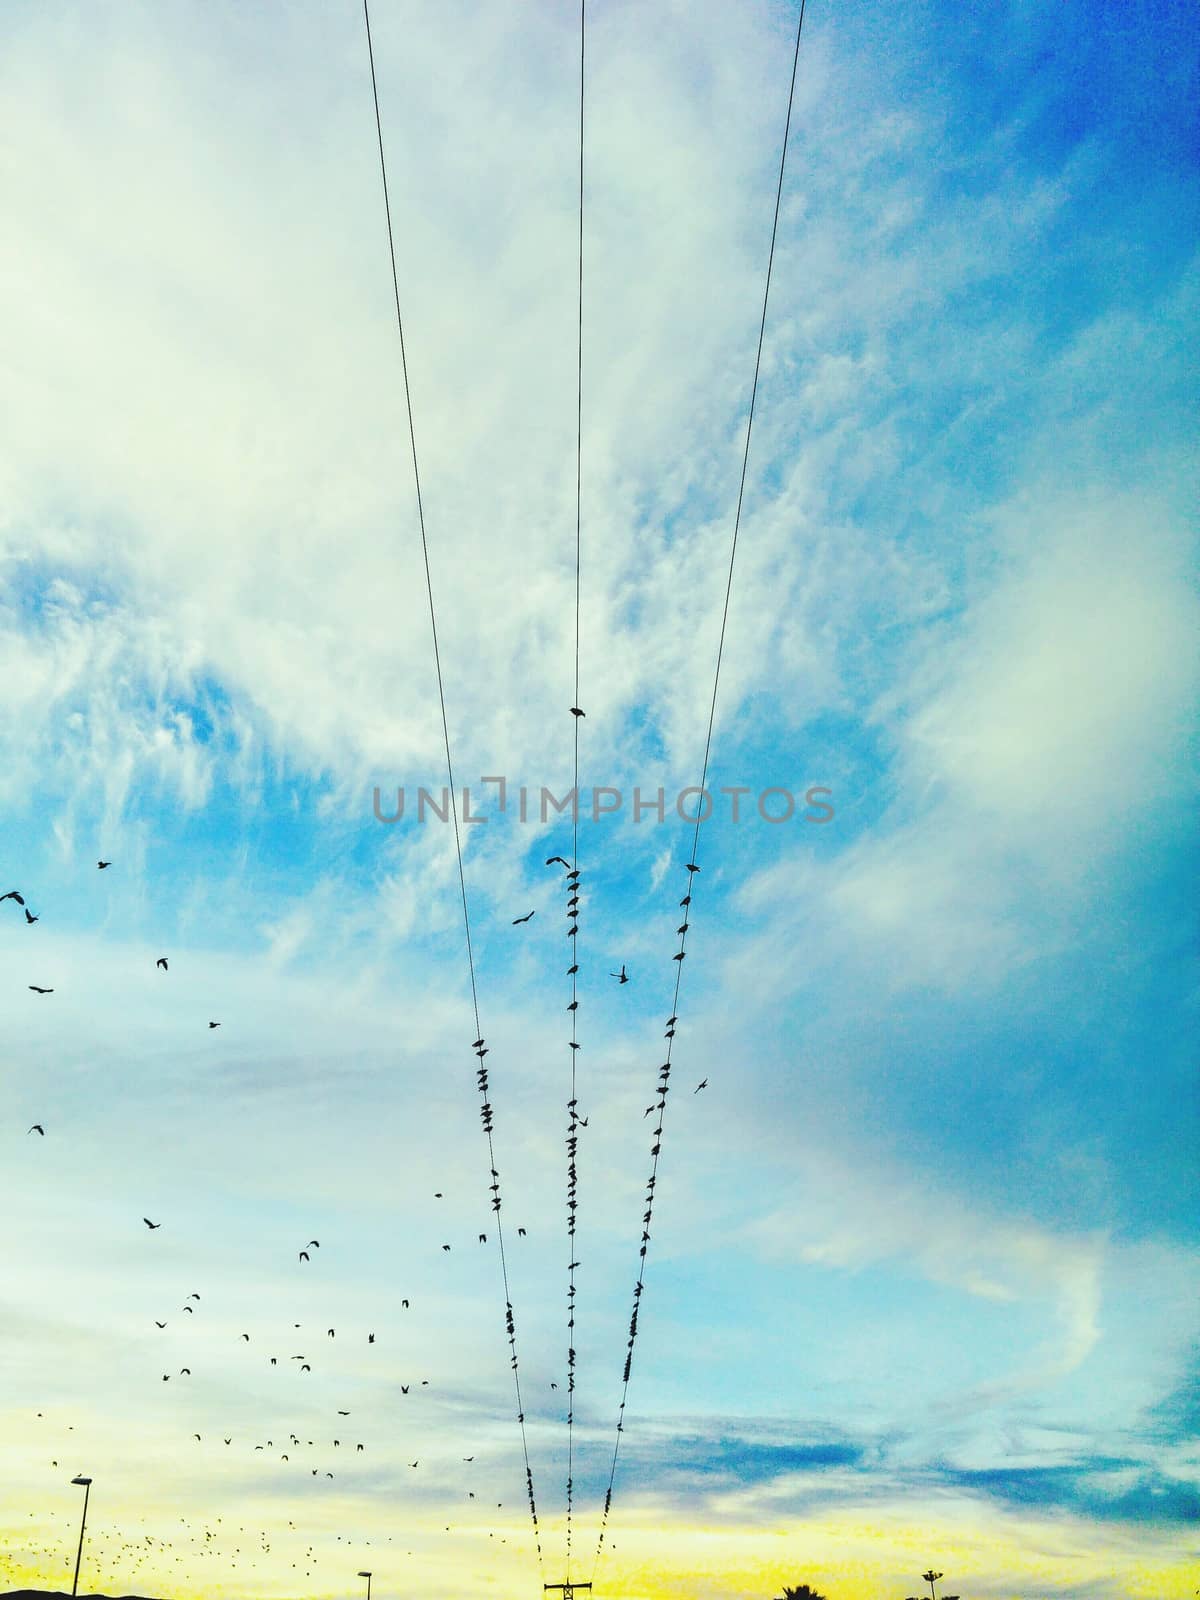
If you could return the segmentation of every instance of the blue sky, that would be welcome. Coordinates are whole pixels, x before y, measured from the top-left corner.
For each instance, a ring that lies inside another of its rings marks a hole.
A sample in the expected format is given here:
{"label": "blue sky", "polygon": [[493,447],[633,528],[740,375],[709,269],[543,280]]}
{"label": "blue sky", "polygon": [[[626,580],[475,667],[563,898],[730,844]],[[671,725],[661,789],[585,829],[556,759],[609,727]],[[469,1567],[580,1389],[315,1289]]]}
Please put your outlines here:
{"label": "blue sky", "polygon": [[[931,1559],[963,1595],[1181,1596],[1195,1588],[1197,1207],[1195,696],[1196,47],[1183,5],[994,5],[807,12],[709,775],[752,796],[736,825],[723,798],[702,832],[633,1381],[599,1583],[618,1595],[768,1595],[804,1577],[838,1600],[913,1589]],[[0,1494],[12,1582],[60,1583],[73,1558],[76,1471],[95,1474],[88,1584],[175,1595],[333,1593],[374,1561],[377,1592],[555,1581],[565,1556],[567,940],[553,853],[570,854],[570,829],[504,815],[462,830],[544,1569],[531,1542],[469,1041],[474,1037],[452,831],[412,816],[417,788],[446,782],[361,14],[313,6],[278,15],[182,4],[12,7],[0,84],[7,128],[4,386],[15,399],[0,442],[0,871],[41,920],[0,904],[7,1168],[20,1203],[0,1285]],[[621,790],[619,813],[581,826],[579,1254],[574,1559],[589,1566],[611,1457],[663,1038],[691,832],[669,809],[701,772],[797,14],[787,5],[589,8],[585,216],[580,785]],[[414,413],[456,780],[567,790],[573,761],[577,14],[493,5],[380,6],[373,20]],[[764,822],[755,795],[827,787],[830,822]],[[310,1380],[284,1367],[293,1335],[319,1345]],[[663,787],[668,817],[633,819],[632,794]],[[404,785],[406,818],[381,826],[371,804]],[[235,1515],[272,1551],[235,1556]],[[330,1441],[346,1408],[364,1453]]]}

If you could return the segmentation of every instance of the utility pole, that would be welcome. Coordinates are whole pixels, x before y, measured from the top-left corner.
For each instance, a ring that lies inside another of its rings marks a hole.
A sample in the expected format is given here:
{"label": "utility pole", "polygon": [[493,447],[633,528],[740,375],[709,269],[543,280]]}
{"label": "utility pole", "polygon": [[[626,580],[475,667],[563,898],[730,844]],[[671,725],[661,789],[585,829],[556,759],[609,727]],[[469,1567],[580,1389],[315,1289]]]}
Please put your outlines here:
{"label": "utility pole", "polygon": [[562,1591],[562,1600],[573,1600],[575,1591],[591,1590],[592,1586],[591,1582],[583,1583],[573,1583],[569,1582],[558,1584],[543,1584],[544,1591],[557,1590]]}

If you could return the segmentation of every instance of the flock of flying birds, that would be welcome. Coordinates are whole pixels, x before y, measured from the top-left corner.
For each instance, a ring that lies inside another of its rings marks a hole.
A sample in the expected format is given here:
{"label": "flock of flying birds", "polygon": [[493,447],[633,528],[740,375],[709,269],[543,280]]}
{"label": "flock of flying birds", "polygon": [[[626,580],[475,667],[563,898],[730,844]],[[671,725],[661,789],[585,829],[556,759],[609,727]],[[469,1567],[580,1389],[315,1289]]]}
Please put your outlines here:
{"label": "flock of flying birds", "polygon": [[[329,1441],[304,1440],[293,1430],[281,1431],[279,1445],[271,1438],[253,1441],[251,1448],[253,1454],[277,1453],[281,1463],[291,1464],[293,1455],[297,1456],[297,1465],[302,1463],[305,1450],[341,1449],[343,1442],[341,1438],[333,1436],[335,1429],[338,1433],[346,1431],[338,1421],[334,1421]],[[568,881],[567,885],[570,896],[567,906],[567,915],[571,922],[569,933],[572,938],[577,930],[577,921],[579,914],[579,870],[571,868],[569,863],[561,856],[554,856],[547,859],[546,866],[561,865],[566,872]],[[27,926],[34,926],[41,918],[30,910],[21,891],[12,889],[0,896],[0,903],[12,901],[23,910]],[[298,1375],[313,1372],[313,1365],[306,1353],[290,1354],[286,1365],[292,1366]],[[655,1129],[656,1139],[661,1136],[661,1118],[665,1105],[666,1086],[665,1080],[660,1083],[657,1102],[647,1107],[644,1115],[649,1116],[657,1110],[660,1118],[659,1127]],[[314,1238],[307,1241],[305,1245],[297,1250],[298,1264],[311,1264],[312,1252],[320,1249],[320,1241]],[[193,1291],[188,1294],[178,1314],[194,1317],[201,1298],[199,1292]],[[186,1363],[176,1372],[162,1372],[161,1383],[192,1378],[192,1367]],[[334,1473],[327,1464],[328,1458],[323,1458],[317,1466],[309,1466],[309,1474],[315,1478],[323,1474],[326,1479],[334,1479]],[[618,971],[609,975],[621,985],[626,985],[630,980],[624,963]],[[575,1127],[587,1127],[587,1119],[579,1116],[573,1109],[576,1102],[572,1102],[572,1138]],[[53,988],[35,984],[28,984],[29,989],[40,996],[55,993]],[[163,1223],[144,1216],[142,1220],[148,1231],[159,1231]],[[39,1121],[31,1125],[28,1132],[44,1138],[46,1134],[45,1125]],[[482,1070],[482,1058],[487,1052],[485,1040],[475,1040],[475,1052],[479,1057]],[[169,973],[169,958],[164,955],[155,960],[156,969]],[[216,1437],[223,1441],[223,1447],[232,1447],[235,1442],[235,1434],[224,1435],[223,1429]],[[529,922],[536,913],[532,910],[523,916],[513,920],[514,927]],[[279,1367],[280,1358],[279,1354],[270,1354],[265,1358],[268,1365],[273,1368]],[[360,1440],[355,1440],[352,1454],[358,1455],[365,1452],[367,1446]],[[336,1408],[336,1419],[347,1419],[352,1414],[348,1409]],[[331,1341],[337,1337],[337,1328],[330,1326],[325,1329],[325,1337]],[[668,1018],[667,1031],[668,1040],[673,1036],[676,1017]],[[168,1327],[168,1321],[154,1318],[155,1328],[164,1332]],[[242,1331],[238,1340],[248,1345],[252,1343],[250,1333]],[[373,1346],[377,1343],[375,1332],[366,1332],[366,1343]],[[112,861],[99,860],[96,869],[103,871],[111,867]],[[412,1386],[411,1382],[399,1385],[401,1395],[408,1395]],[[693,1093],[698,1093],[709,1085],[706,1077],[695,1088]],[[193,1432],[192,1437],[196,1443],[204,1444],[204,1436],[199,1432]],[[420,1467],[420,1457],[408,1463],[410,1469],[415,1470]],[[219,1021],[209,1020],[207,1029],[212,1030],[221,1026]],[[633,1341],[632,1335],[636,1332],[636,1310],[631,1328],[630,1349]],[[486,1244],[488,1237],[486,1231],[478,1234],[479,1243]],[[648,1205],[653,1203],[653,1178],[648,1193]],[[649,1235],[644,1231],[641,1255],[645,1257],[645,1243]],[[526,1237],[526,1228],[520,1226],[516,1231],[519,1237]],[[265,1531],[262,1536],[264,1550],[270,1550]],[[205,1536],[206,1547],[214,1536],[210,1529]],[[471,1463],[476,1458],[473,1454],[462,1458],[464,1463]],[[567,970],[570,976],[579,970],[575,963]],[[442,1252],[448,1252],[452,1249],[450,1243],[442,1243]],[[430,1379],[422,1378],[419,1387],[429,1387]],[[301,1323],[293,1323],[291,1332],[301,1331]],[[407,1298],[401,1301],[402,1309],[408,1309],[410,1302]],[[316,1561],[310,1546],[306,1560]],[[687,921],[678,931],[681,936],[687,932]],[[690,894],[680,903],[685,909],[690,901]],[[475,1491],[468,1491],[468,1500],[476,1500]],[[435,1192],[435,1199],[444,1199],[443,1192]],[[550,1382],[550,1388],[555,1391],[558,1387],[557,1382]],[[572,707],[573,715],[582,716],[582,712]],[[657,1142],[652,1153],[657,1156],[659,1148]],[[153,1538],[146,1536],[146,1544],[153,1544]],[[573,1373],[569,1379],[569,1387],[573,1389]],[[643,1223],[648,1227],[649,1217],[648,1213]],[[58,1463],[56,1458],[51,1464],[57,1469]],[[307,1465],[312,1460],[310,1456],[303,1464]],[[576,1004],[573,1000],[570,1010],[574,1010]],[[498,1501],[496,1507],[501,1507],[503,1503]],[[234,1554],[241,1554],[240,1547]],[[689,871],[698,870],[692,866]],[[628,1356],[626,1373],[628,1377]]]}

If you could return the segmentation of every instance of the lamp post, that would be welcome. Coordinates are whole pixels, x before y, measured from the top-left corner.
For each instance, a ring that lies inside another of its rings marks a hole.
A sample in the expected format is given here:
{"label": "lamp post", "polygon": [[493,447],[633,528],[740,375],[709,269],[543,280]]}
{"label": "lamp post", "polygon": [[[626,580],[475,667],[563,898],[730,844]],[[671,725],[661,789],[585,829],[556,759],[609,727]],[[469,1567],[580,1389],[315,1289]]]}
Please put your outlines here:
{"label": "lamp post", "polygon": [[370,1600],[371,1586],[371,1579],[372,1575],[371,1571],[359,1571],[357,1575],[367,1579],[367,1600]]}
{"label": "lamp post", "polygon": [[71,1480],[73,1485],[85,1487],[85,1494],[78,1548],[73,1581],[72,1596],[76,1595],[86,1520],[88,1501],[92,1479],[85,1476],[77,1476]]}

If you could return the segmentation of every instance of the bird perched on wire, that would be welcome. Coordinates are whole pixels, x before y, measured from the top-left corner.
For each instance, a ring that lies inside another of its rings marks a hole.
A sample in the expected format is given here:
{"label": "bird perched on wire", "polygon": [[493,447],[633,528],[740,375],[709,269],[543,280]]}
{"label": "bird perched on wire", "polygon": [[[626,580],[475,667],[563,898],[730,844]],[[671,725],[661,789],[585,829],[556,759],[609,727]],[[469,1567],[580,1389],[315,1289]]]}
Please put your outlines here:
{"label": "bird perched on wire", "polygon": [[581,718],[586,715],[584,711],[577,707],[571,707],[571,714],[577,718]]}

